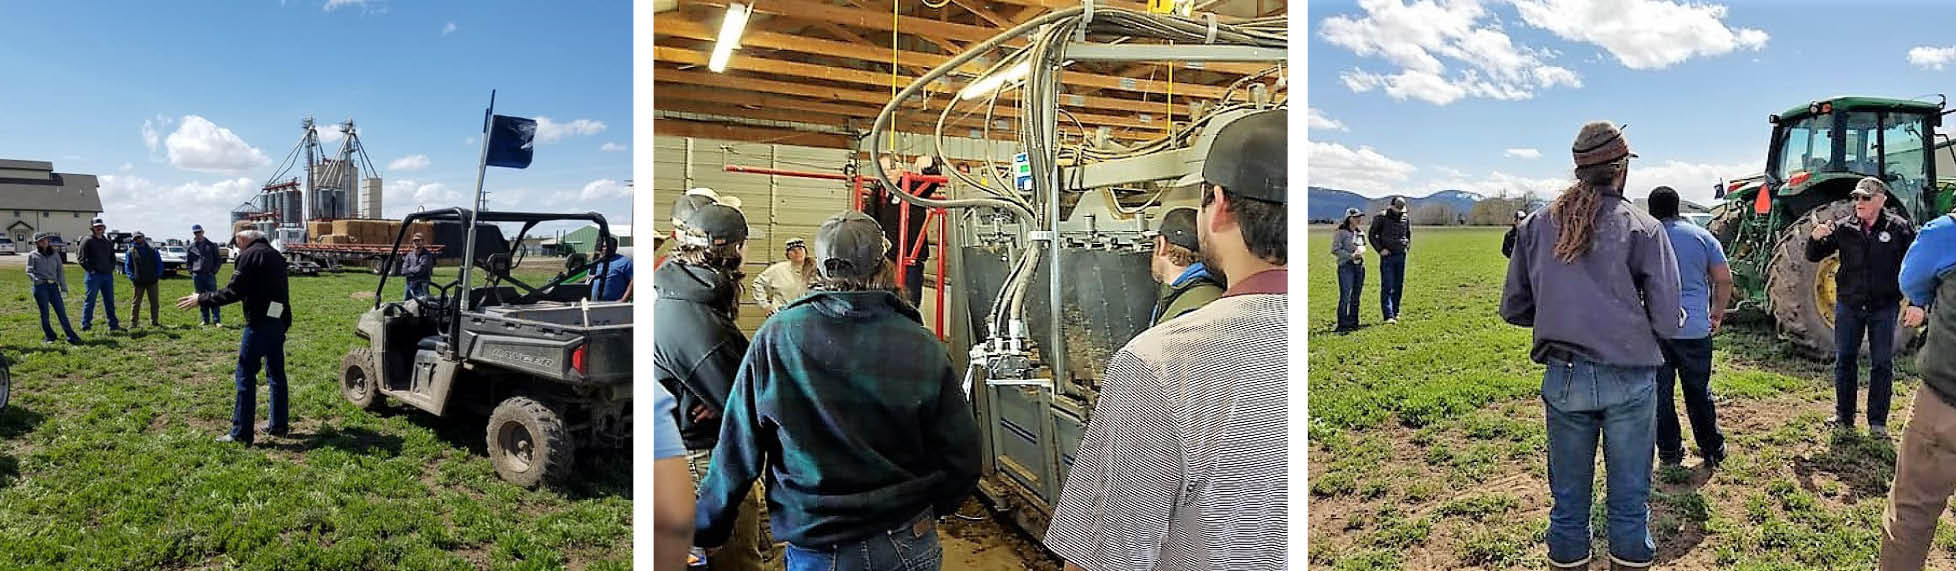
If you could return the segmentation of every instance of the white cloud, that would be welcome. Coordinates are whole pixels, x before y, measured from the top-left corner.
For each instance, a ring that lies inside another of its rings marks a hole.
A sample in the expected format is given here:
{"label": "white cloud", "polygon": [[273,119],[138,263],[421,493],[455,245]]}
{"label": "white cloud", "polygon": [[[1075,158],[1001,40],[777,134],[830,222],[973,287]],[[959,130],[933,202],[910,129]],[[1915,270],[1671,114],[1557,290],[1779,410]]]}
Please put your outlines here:
{"label": "white cloud", "polygon": [[1308,158],[1310,168],[1307,172],[1308,185],[1341,189],[1371,195],[1383,195],[1391,192],[1401,183],[1409,178],[1416,169],[1412,164],[1392,159],[1364,146],[1354,149],[1335,143],[1311,141]]}
{"label": "white cloud", "polygon": [[[1397,0],[1364,0],[1359,3],[1365,14],[1358,17],[1334,16],[1323,20],[1319,35],[1329,43],[1350,49],[1359,56],[1383,58],[1401,69],[1395,73],[1380,73],[1354,69],[1340,75],[1347,88],[1359,93],[1380,89],[1397,100],[1415,98],[1443,106],[1468,96],[1510,100],[1532,99],[1536,90],[1558,87],[1582,87],[1575,71],[1549,64],[1555,52],[1515,45],[1499,27],[1499,19],[1483,24],[1493,16],[1474,1],[1440,2],[1417,0],[1408,5]],[[1449,71],[1450,63],[1464,69]]]}
{"label": "white cloud", "polygon": [[187,114],[180,120],[178,128],[163,140],[170,164],[181,169],[201,172],[236,174],[270,163],[268,157],[258,149],[251,146],[230,130],[219,126],[200,116]]}
{"label": "white cloud", "polygon": [[444,183],[429,181],[419,181],[412,179],[392,179],[385,182],[383,197],[383,215],[392,218],[397,218],[421,209],[434,209],[458,206],[469,206],[470,198],[466,191],[449,187]]}
{"label": "white cloud", "polygon": [[1542,155],[1538,149],[1530,148],[1510,148],[1504,150],[1504,156],[1514,158],[1531,159],[1539,159]]}
{"label": "white cloud", "polygon": [[627,146],[618,144],[613,142],[607,142],[602,145],[599,150],[605,152],[615,152],[628,150]]}
{"label": "white cloud", "polygon": [[1723,55],[1740,49],[1756,51],[1763,49],[1769,38],[1768,33],[1757,29],[1728,27],[1724,22],[1727,7],[1718,4],[1682,3],[1665,0],[1511,0],[1524,23],[1548,31],[1563,39],[1593,44],[1604,48],[1626,67],[1641,70],[1663,69],[1694,57]]}
{"label": "white cloud", "polygon": [[457,30],[457,26],[452,20],[446,23],[442,29],[441,34],[444,37],[451,34]]}
{"label": "white cloud", "polygon": [[140,133],[145,145],[150,152],[151,160],[161,162],[161,157],[157,154],[161,149],[162,137],[161,132],[167,130],[175,123],[174,119],[159,114],[152,118],[144,120]]}
{"label": "white cloud", "polygon": [[553,143],[572,136],[592,135],[604,131],[606,126],[603,122],[587,119],[577,119],[567,123],[559,123],[547,117],[540,116],[536,118],[537,124],[536,141],[542,143]]}
{"label": "white cloud", "polygon": [[327,0],[323,7],[323,11],[330,12],[346,7],[356,7],[363,13],[385,14],[388,10],[383,0]]}
{"label": "white cloud", "polygon": [[430,159],[424,154],[416,154],[402,157],[390,162],[387,168],[391,171],[409,171],[423,169],[427,168],[430,164]]}
{"label": "white cloud", "polygon": [[592,201],[613,198],[630,198],[634,188],[618,181],[609,179],[599,179],[587,183],[582,189],[579,196],[583,201]]}
{"label": "white cloud", "polygon": [[[123,175],[100,175],[98,180],[105,218],[114,229],[128,231],[140,230],[159,238],[190,238],[190,225],[201,224],[210,228],[228,228],[230,210],[249,199],[259,191],[259,184],[248,177],[227,178],[213,182],[190,182],[174,185],[161,185],[141,176]],[[166,203],[169,208],[157,208]]]}
{"label": "white cloud", "polygon": [[473,146],[477,145],[479,141],[478,137],[474,136],[468,136],[470,137],[465,137],[464,142],[465,146]]}
{"label": "white cloud", "polygon": [[132,170],[134,167],[133,163],[125,162],[117,170],[125,172]]}
{"label": "white cloud", "polygon": [[1674,160],[1659,162],[1646,159],[1632,162],[1626,185],[1627,189],[1626,195],[1634,198],[1647,196],[1649,190],[1659,186],[1670,186],[1679,193],[1681,198],[1707,206],[1713,204],[1714,186],[1723,180],[1758,174],[1763,166],[1763,161],[1755,160],[1719,164],[1703,163],[1691,163]]}
{"label": "white cloud", "polygon": [[1907,53],[1907,57],[1910,64],[1927,69],[1942,70],[1946,64],[1956,59],[1956,47],[1942,47],[1918,46],[1910,49]]}
{"label": "white cloud", "polygon": [[1313,130],[1324,130],[1349,131],[1349,129],[1341,122],[1332,119],[1323,114],[1319,109],[1307,107],[1307,128]]}
{"label": "white cloud", "polygon": [[317,125],[316,128],[319,141],[323,143],[330,143],[337,142],[345,138],[345,133],[338,124],[329,124],[325,125]]}

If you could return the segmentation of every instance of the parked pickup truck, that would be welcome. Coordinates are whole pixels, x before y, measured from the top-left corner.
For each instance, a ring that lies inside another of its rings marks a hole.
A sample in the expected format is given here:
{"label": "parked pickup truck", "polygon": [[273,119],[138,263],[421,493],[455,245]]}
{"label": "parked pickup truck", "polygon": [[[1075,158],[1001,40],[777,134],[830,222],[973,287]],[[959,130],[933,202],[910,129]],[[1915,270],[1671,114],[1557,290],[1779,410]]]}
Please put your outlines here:
{"label": "parked pickup truck", "polygon": [[[431,284],[427,297],[386,302],[387,275],[382,274],[373,308],[358,319],[355,334],[365,341],[347,354],[342,363],[342,395],[357,406],[378,410],[388,397],[437,416],[473,415],[487,418],[487,452],[501,478],[526,487],[565,480],[573,469],[574,450],[593,447],[629,448],[631,430],[632,304],[590,301],[590,292],[603,284],[572,283],[566,274],[534,287],[511,275],[510,242],[497,237],[479,244],[453,282]],[[472,211],[453,208],[410,214],[403,224],[424,220],[524,224],[515,244],[539,223],[560,220],[583,220],[597,223],[600,243],[610,233],[600,214],[544,214]],[[494,225],[480,230],[501,234]]]}

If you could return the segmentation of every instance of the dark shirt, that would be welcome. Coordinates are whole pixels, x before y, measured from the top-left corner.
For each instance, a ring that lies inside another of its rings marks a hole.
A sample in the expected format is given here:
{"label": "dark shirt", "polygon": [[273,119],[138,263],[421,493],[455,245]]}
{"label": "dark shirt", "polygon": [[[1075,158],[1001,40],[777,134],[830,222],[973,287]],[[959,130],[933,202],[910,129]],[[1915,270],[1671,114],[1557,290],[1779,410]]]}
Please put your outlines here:
{"label": "dark shirt", "polygon": [[756,478],[764,476],[774,538],[805,547],[830,546],[883,532],[931,508],[939,515],[952,514],[975,487],[980,472],[980,434],[945,347],[924,328],[917,312],[892,292],[815,292],[792,303],[761,326],[735,381],[718,447],[699,495],[696,545],[717,546],[728,540],[739,504]]}
{"label": "dark shirt", "polygon": [[403,256],[400,273],[409,281],[427,281],[431,279],[436,260],[435,255],[426,248],[417,248]]}
{"label": "dark shirt", "polygon": [[[199,294],[199,301],[202,306],[215,307],[241,301],[248,328],[275,325],[290,328],[293,311],[290,305],[286,261],[266,240],[257,240],[239,254],[230,282],[218,291]],[[275,302],[281,307],[278,317],[269,317],[268,312]]]}
{"label": "dark shirt", "polygon": [[125,255],[124,272],[135,285],[147,285],[157,282],[160,278],[161,267],[162,263],[160,253],[152,247],[144,245],[132,245]]}
{"label": "dark shirt", "polygon": [[1865,308],[1896,306],[1903,300],[1899,279],[1902,260],[1915,237],[1915,232],[1907,222],[1891,213],[1885,212],[1870,225],[1865,225],[1853,216],[1829,222],[1836,227],[1832,234],[1819,240],[1807,239],[1806,256],[1810,262],[1818,262],[1838,251],[1841,265],[1835,275],[1837,299],[1851,307]]}
{"label": "dark shirt", "polygon": [[1683,326],[1680,276],[1668,236],[1659,222],[1615,192],[1608,192],[1595,217],[1590,248],[1571,264],[1555,258],[1555,245],[1561,230],[1552,215],[1529,216],[1518,228],[1499,313],[1510,324],[1533,328],[1534,342],[1530,357],[1537,362],[1576,359],[1612,366],[1659,366],[1665,363],[1657,340],[1673,338]]}
{"label": "dark shirt", "polygon": [[1395,212],[1389,209],[1375,217],[1370,226],[1367,237],[1372,246],[1380,255],[1403,254],[1410,248],[1411,232],[1409,219],[1403,211]]}
{"label": "dark shirt", "polygon": [[207,239],[201,239],[193,242],[186,250],[186,260],[190,273],[197,275],[214,275],[220,268],[224,261],[219,251],[217,244]]}
{"label": "dark shirt", "polygon": [[1506,231],[1503,239],[1502,250],[1504,258],[1512,257],[1512,254],[1516,240],[1517,232],[1517,227],[1512,227]]}
{"label": "dark shirt", "polygon": [[99,238],[92,235],[83,239],[79,246],[79,254],[77,263],[85,272],[93,274],[105,274],[113,272],[116,266],[114,247],[113,241],[105,236]]}

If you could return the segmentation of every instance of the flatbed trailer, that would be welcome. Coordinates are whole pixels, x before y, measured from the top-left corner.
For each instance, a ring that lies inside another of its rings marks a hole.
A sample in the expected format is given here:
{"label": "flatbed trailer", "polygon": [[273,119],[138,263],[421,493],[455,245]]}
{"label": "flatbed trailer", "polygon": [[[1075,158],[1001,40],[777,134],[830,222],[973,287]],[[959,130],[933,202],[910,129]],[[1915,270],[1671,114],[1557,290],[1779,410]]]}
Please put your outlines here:
{"label": "flatbed trailer", "polygon": [[[308,243],[304,244],[286,244],[283,252],[292,270],[296,273],[315,275],[321,271],[341,272],[345,266],[364,266],[369,273],[378,275],[390,269],[390,259],[397,259],[412,251],[412,247],[397,247],[387,244],[327,244]],[[440,245],[424,246],[438,256],[445,248]]]}

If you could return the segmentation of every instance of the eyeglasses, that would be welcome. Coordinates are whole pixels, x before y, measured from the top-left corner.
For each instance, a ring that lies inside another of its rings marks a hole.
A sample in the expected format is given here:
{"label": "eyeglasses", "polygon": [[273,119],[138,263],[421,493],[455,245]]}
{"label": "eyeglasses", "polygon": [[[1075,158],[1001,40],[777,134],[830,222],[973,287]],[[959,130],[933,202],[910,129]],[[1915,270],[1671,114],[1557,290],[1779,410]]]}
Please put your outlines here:
{"label": "eyeglasses", "polygon": [[1868,202],[1872,201],[1877,197],[1874,195],[1858,195],[1856,198],[1857,201],[1862,202]]}

